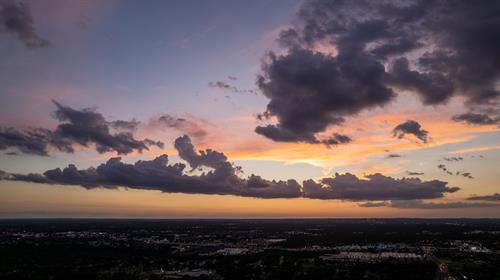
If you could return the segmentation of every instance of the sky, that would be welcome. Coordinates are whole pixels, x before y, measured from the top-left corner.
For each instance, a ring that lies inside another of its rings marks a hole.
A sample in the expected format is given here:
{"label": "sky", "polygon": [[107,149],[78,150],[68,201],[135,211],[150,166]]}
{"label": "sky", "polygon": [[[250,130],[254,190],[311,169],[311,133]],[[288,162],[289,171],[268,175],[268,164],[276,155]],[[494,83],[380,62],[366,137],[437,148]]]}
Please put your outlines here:
{"label": "sky", "polygon": [[379,1],[292,0],[222,1],[68,1],[58,0],[28,1],[0,0],[0,189],[0,218],[96,217],[139,218],[267,218],[464,217],[500,218],[500,4],[495,1],[482,2],[437,0]]}

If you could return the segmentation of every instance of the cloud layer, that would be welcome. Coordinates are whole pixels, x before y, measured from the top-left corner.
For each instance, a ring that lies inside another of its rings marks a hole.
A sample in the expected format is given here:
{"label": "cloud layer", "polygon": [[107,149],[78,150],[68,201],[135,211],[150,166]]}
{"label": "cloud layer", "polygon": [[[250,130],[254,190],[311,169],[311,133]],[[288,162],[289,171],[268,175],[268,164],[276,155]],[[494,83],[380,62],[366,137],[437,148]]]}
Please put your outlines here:
{"label": "cloud layer", "polygon": [[[180,157],[190,166],[192,170],[186,170],[186,165],[182,163],[169,164],[167,155],[162,155],[152,160],[140,160],[133,164],[123,163],[120,158],[112,158],[97,167],[80,170],[73,164],[63,169],[53,169],[40,174],[2,174],[3,179],[50,184],[79,185],[88,188],[95,188],[100,187],[109,188],[124,187],[151,190],[159,190],[163,192],[230,195],[261,198],[296,198],[301,197],[326,200],[332,199],[356,201],[385,200],[404,200],[441,198],[447,193],[452,193],[458,191],[459,187],[448,187],[446,182],[437,180],[423,181],[417,178],[407,178],[397,179],[377,173],[367,176],[367,179],[361,179],[350,173],[340,174],[317,181],[311,180],[304,181],[302,185],[292,179],[284,181],[268,180],[253,174],[244,179],[239,176],[242,172],[241,168],[229,162],[224,153],[209,149],[197,152],[188,135],[176,139],[174,145]],[[194,169],[201,175],[193,174]]]}

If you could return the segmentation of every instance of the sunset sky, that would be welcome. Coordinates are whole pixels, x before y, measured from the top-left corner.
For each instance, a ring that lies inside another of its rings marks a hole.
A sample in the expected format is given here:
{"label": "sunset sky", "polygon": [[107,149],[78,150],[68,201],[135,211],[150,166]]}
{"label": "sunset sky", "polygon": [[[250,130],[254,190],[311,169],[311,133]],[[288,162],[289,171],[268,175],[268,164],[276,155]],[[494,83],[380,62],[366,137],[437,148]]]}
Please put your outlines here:
{"label": "sunset sky", "polygon": [[54,0],[30,1],[0,0],[0,218],[33,217],[273,218],[280,217],[500,217],[500,3],[496,1],[330,1],[324,0],[190,1],[72,1]]}

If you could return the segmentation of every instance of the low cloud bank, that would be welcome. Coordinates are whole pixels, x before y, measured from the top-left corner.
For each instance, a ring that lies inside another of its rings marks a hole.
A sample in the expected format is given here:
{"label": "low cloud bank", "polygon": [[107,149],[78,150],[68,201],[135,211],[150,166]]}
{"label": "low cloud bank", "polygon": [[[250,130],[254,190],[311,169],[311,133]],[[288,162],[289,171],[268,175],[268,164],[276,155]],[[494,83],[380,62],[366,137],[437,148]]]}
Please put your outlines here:
{"label": "low cloud bank", "polygon": [[[188,164],[180,163],[171,164],[167,155],[162,155],[152,160],[140,160],[132,164],[122,162],[120,157],[110,158],[106,163],[86,169],[78,169],[75,165],[71,164],[62,169],[58,168],[49,170],[41,174],[14,174],[2,173],[1,178],[5,180],[22,181],[49,184],[78,185],[88,189],[95,188],[111,188],[124,187],[137,189],[154,190],[171,193],[210,194],[231,195],[261,198],[307,198],[329,200],[333,199],[355,201],[388,200],[408,200],[441,198],[447,193],[452,193],[458,191],[459,187],[448,187],[446,182],[437,180],[423,181],[417,178],[405,178],[399,179],[377,173],[367,176],[365,180],[349,173],[339,174],[319,180],[306,180],[301,184],[292,179],[284,181],[268,180],[253,174],[245,178],[239,176],[242,172],[241,168],[230,162],[224,153],[210,149],[197,151],[191,141],[190,136],[185,135],[176,139],[174,144],[179,156]],[[187,165],[191,166],[191,170],[186,170]],[[191,171],[198,170],[196,175]]]}

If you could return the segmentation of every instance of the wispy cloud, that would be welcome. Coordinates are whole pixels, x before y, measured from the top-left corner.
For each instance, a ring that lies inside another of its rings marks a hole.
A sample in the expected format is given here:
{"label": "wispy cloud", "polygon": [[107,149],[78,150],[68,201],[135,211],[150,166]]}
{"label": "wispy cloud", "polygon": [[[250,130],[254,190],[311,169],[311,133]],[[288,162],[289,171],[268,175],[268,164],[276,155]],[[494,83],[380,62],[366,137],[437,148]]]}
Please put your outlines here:
{"label": "wispy cloud", "polygon": [[492,150],[496,150],[500,149],[500,145],[492,145],[490,146],[485,146],[468,148],[460,149],[447,152],[447,154],[465,154],[469,153],[487,151]]}

